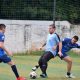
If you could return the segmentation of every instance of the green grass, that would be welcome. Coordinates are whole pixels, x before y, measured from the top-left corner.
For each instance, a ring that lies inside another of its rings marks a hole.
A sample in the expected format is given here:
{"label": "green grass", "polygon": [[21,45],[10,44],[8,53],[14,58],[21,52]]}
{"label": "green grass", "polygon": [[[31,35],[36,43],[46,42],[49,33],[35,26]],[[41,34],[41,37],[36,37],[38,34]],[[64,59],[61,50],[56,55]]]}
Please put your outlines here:
{"label": "green grass", "polygon": [[[37,73],[39,78],[35,79],[38,80],[80,80],[80,56],[74,55],[75,54],[71,55],[71,56],[73,59],[73,64],[72,73],[74,73],[76,77],[76,79],[69,79],[65,78],[66,70],[66,64],[63,60],[62,62],[57,56],[56,58],[51,60],[48,65],[48,71],[47,69],[48,77],[50,78],[44,79],[40,78],[39,75],[41,72],[39,68],[36,72]],[[36,63],[37,65],[37,62],[40,56],[29,55],[25,55],[23,56],[14,56],[13,59],[17,66],[19,72],[21,76],[23,76],[27,77],[28,80],[32,80],[29,78],[29,74],[32,70],[31,69]],[[8,64],[1,63],[0,66],[0,80],[16,80],[16,79],[12,71],[11,70],[10,66],[6,65]]]}

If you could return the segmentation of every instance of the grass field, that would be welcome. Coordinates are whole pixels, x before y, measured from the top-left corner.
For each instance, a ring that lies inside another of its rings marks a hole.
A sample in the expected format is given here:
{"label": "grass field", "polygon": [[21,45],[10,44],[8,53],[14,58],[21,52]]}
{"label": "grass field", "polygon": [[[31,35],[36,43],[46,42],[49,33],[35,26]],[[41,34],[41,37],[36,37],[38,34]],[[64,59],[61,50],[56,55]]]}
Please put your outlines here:
{"label": "grass field", "polygon": [[[51,60],[48,65],[48,71],[47,69],[48,77],[47,79],[43,79],[39,77],[39,75],[41,72],[39,68],[36,72],[38,74],[38,78],[35,80],[80,80],[80,56],[76,56],[74,55],[72,56],[71,54],[71,56],[73,59],[73,64],[72,73],[77,77],[75,79],[71,79],[65,78],[66,70],[66,64],[63,60],[62,62],[57,56],[56,58]],[[14,56],[13,59],[17,65],[18,69],[19,72],[21,76],[23,76],[27,77],[28,80],[32,80],[29,78],[29,74],[32,70],[31,69],[36,63],[37,65],[37,62],[40,56],[37,56],[28,55],[24,56]],[[1,63],[0,66],[0,80],[16,80],[16,79],[12,71],[11,70],[10,66],[9,66],[6,64]]]}

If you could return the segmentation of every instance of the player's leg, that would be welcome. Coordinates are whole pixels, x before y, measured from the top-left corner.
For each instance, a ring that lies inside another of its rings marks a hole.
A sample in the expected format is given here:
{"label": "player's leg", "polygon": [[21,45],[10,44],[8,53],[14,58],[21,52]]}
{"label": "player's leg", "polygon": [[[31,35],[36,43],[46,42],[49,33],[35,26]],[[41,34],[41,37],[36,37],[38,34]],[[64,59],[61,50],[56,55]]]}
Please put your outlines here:
{"label": "player's leg", "polygon": [[62,59],[66,62],[67,62],[67,73],[66,77],[70,78],[74,78],[76,77],[71,74],[72,63],[72,59],[68,56],[67,56]]}
{"label": "player's leg", "polygon": [[46,71],[48,66],[47,62],[51,59],[54,58],[53,54],[50,52],[46,52],[44,56],[39,60],[39,65],[42,72],[42,74],[40,76],[44,78],[48,76],[47,75]]}
{"label": "player's leg", "polygon": [[11,59],[11,58],[6,55],[5,55],[1,58],[3,62],[9,64],[11,66],[12,70],[15,75],[17,79],[18,80],[27,80],[25,78],[21,77],[20,77],[15,64],[14,63]]}
{"label": "player's leg", "polygon": [[2,60],[0,58],[0,63],[2,63]]}
{"label": "player's leg", "polygon": [[42,58],[45,54],[46,53],[42,54],[42,55],[39,60],[37,65],[36,65],[31,69],[34,71],[35,71],[40,67],[42,66],[39,66],[39,62],[41,65],[42,59]]}
{"label": "player's leg", "polygon": [[11,66],[12,70],[14,73],[17,79],[18,80],[27,80],[23,77],[20,77],[18,72],[17,69],[17,68],[13,61],[11,61],[7,63]]}
{"label": "player's leg", "polygon": [[39,65],[35,65],[32,69],[34,71],[36,71],[39,67]]}
{"label": "player's leg", "polygon": [[43,73],[39,76],[43,77],[47,77],[47,73],[46,72],[48,65],[46,60],[45,62],[43,58],[42,62],[42,66],[41,64],[40,68],[42,72]]}
{"label": "player's leg", "polygon": [[72,66],[72,59],[68,56],[62,59],[66,62],[67,62],[67,72],[70,74]]}
{"label": "player's leg", "polygon": [[16,66],[13,61],[9,61],[8,63],[11,67],[11,68],[14,73],[17,79],[19,76]]}

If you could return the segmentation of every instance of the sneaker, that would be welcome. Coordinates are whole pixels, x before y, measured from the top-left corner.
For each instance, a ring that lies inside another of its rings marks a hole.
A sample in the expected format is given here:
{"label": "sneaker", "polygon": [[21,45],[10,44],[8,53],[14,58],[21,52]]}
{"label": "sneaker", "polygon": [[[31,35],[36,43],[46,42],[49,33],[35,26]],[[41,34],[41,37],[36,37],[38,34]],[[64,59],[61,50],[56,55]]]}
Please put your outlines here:
{"label": "sneaker", "polygon": [[27,80],[27,79],[23,77],[19,77],[15,80]]}
{"label": "sneaker", "polygon": [[33,67],[32,70],[35,71],[38,69],[35,67]]}
{"label": "sneaker", "polygon": [[67,78],[75,78],[75,75],[74,77],[71,73],[70,75],[66,75]]}
{"label": "sneaker", "polygon": [[45,78],[49,77],[46,75],[48,74],[41,74],[40,77]]}

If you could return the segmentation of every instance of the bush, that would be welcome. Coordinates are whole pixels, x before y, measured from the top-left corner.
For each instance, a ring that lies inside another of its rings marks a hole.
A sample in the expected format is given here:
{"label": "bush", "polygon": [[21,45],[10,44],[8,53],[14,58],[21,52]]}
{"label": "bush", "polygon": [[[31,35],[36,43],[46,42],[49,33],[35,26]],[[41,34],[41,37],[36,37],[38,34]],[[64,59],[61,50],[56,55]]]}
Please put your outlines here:
{"label": "bush", "polygon": [[16,55],[20,56],[31,55],[41,56],[39,55],[41,55],[45,52],[43,51],[28,51],[30,52],[26,51],[26,52],[16,53],[14,53],[14,56],[18,56]]}

